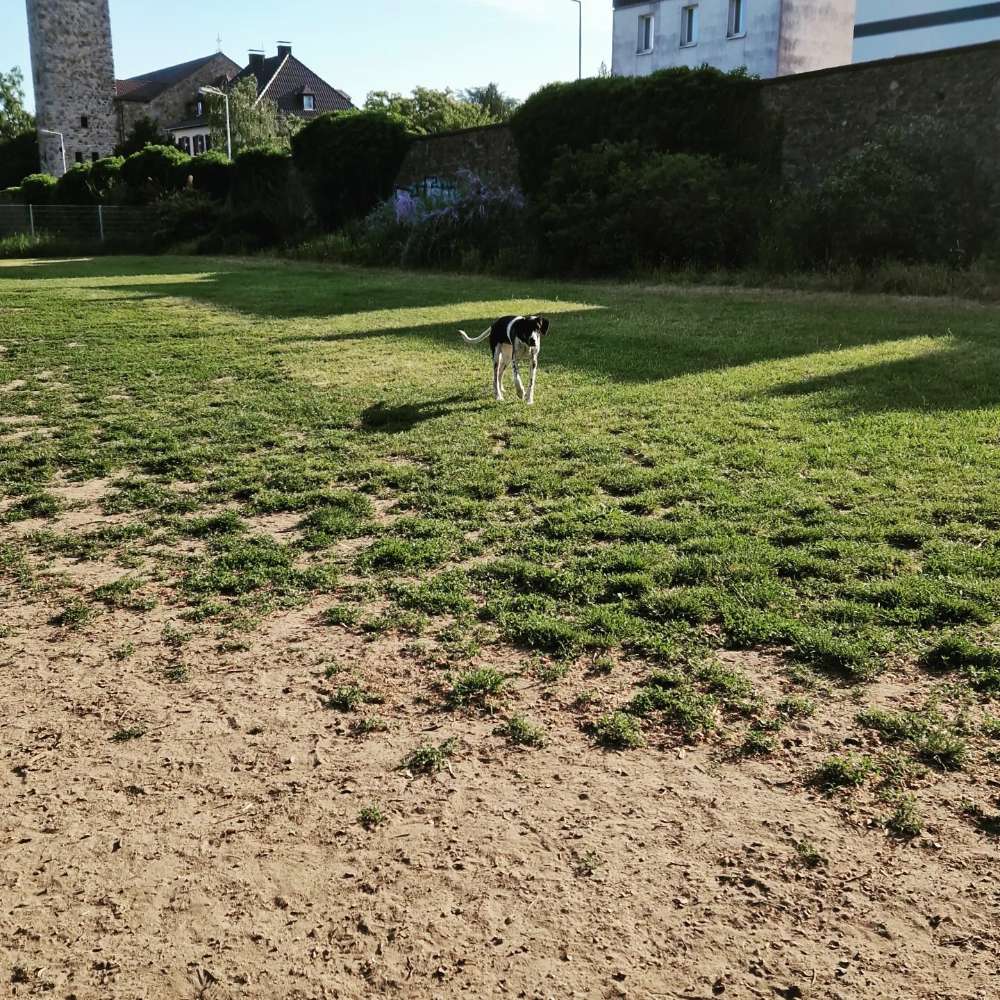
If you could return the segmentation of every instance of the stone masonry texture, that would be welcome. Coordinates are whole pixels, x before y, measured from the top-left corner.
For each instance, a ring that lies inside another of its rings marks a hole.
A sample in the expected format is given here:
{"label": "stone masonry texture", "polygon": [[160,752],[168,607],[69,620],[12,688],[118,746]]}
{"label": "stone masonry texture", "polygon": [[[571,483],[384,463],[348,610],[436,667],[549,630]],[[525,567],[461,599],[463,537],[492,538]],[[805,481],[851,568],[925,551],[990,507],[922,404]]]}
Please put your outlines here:
{"label": "stone masonry texture", "polygon": [[193,116],[199,88],[208,85],[217,85],[221,78],[233,78],[241,68],[226,55],[220,53],[190,75],[147,102],[121,100],[117,101],[119,118],[118,133],[123,141],[128,136],[137,120],[147,116],[165,129]]}
{"label": "stone masonry texture", "polygon": [[398,188],[409,188],[431,177],[453,179],[457,171],[464,168],[493,183],[508,186],[518,185],[518,155],[511,130],[505,126],[487,126],[458,132],[419,137],[413,143],[402,165],[396,184]]}
{"label": "stone masonry texture", "polygon": [[[116,143],[115,88],[109,0],[27,0],[27,9],[32,68],[38,127],[63,133],[68,168],[78,159],[91,160],[94,154],[104,157],[111,154]],[[39,135],[43,171],[57,176],[62,174],[62,160],[58,136]]]}
{"label": "stone masonry texture", "polygon": [[[781,123],[784,132],[782,158],[785,179],[808,184],[821,178],[834,161],[861,145],[880,129],[930,115],[970,136],[986,162],[1000,163],[1000,42],[853,65],[760,82],[765,106]],[[437,136],[422,137],[413,144],[398,177],[397,187],[411,187],[430,177],[448,178],[463,166],[495,181],[517,183],[518,155],[510,129],[502,125]]]}

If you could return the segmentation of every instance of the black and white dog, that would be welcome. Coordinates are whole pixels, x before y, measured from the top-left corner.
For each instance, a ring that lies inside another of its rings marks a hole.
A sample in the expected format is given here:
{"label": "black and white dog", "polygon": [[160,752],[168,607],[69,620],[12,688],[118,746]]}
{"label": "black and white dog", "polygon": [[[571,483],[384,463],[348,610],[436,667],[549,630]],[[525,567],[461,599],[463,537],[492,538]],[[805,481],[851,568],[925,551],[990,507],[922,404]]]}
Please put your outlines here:
{"label": "black and white dog", "polygon": [[[503,401],[503,377],[508,364],[513,368],[515,388],[519,396],[529,405],[534,404],[534,392],[542,337],[548,333],[550,325],[549,320],[539,315],[526,316],[506,316],[499,319],[477,337],[471,339],[462,329],[458,332],[467,344],[477,344],[489,337],[491,352],[493,359],[493,387],[496,400]],[[519,361],[526,353],[530,355],[530,381],[526,392],[520,376]]]}

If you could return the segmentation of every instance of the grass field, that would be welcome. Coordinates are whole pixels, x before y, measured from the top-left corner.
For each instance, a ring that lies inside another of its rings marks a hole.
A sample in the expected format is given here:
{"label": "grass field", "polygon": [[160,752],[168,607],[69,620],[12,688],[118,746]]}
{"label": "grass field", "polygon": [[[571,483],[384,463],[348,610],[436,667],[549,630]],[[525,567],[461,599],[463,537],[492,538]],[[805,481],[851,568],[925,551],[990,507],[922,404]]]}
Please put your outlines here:
{"label": "grass field", "polygon": [[[0,264],[1,564],[12,592],[50,608],[52,634],[71,645],[118,621],[158,621],[163,654],[150,669],[162,688],[196,682],[204,665],[186,652],[199,642],[237,653],[277,616],[304,610],[323,709],[343,716],[366,738],[393,726],[385,701],[500,724],[505,741],[543,753],[550,734],[520,711],[526,684],[558,707],[547,726],[577,729],[595,759],[607,750],[647,754],[694,743],[741,768],[782,753],[829,699],[845,706],[825,753],[795,779],[841,798],[869,788],[864,817],[899,839],[922,832],[921,792],[961,771],[966,784],[944,813],[987,844],[1000,826],[989,776],[998,761],[1000,671],[1000,343],[996,308],[959,303],[756,292],[549,284],[324,268],[263,261],[122,258]],[[490,399],[488,352],[459,344],[456,328],[478,332],[500,313],[532,310],[551,316],[534,407]],[[414,669],[402,690],[360,674],[335,654],[343,635],[371,644],[391,640]],[[446,770],[455,744],[435,738],[407,749],[409,773]],[[142,745],[145,729],[123,722],[109,737],[121,746]],[[888,675],[899,681],[899,705],[877,704],[873,693]],[[136,652],[126,628],[105,640],[122,663]],[[370,803],[360,821],[375,830],[386,817]],[[71,571],[87,562],[103,568],[94,578]]]}

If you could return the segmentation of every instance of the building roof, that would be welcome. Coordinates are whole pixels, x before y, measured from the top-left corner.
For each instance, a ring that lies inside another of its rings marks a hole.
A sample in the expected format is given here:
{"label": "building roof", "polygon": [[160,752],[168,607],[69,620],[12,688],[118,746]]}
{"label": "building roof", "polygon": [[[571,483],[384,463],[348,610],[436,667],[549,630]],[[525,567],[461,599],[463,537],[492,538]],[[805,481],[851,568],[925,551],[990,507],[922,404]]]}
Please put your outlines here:
{"label": "building roof", "polygon": [[[143,103],[149,102],[171,87],[183,81],[214,60],[220,57],[227,58],[220,53],[214,53],[208,56],[124,80],[116,80],[116,94],[119,100]],[[239,70],[238,64],[229,59],[233,73]]]}
{"label": "building roof", "polygon": [[[355,107],[347,94],[331,86],[292,55],[290,49],[286,48],[273,57],[252,59],[250,64],[239,73],[232,84],[252,76],[256,78],[258,93],[275,102],[281,112],[309,119],[323,112],[351,110]],[[315,111],[303,111],[301,98],[304,92],[315,95]]]}

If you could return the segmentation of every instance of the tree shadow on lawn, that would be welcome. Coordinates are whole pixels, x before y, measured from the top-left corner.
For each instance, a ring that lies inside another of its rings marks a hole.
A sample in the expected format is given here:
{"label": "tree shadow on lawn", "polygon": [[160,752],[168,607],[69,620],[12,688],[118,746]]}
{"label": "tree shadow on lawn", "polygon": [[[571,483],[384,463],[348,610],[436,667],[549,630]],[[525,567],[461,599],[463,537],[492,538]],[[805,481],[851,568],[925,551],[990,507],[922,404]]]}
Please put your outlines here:
{"label": "tree shadow on lawn", "polygon": [[[166,280],[95,285],[119,297],[126,291],[149,299],[182,297],[262,318],[304,320],[303,331],[282,339],[290,345],[381,338],[419,338],[433,343],[435,350],[466,350],[454,332],[459,325],[475,334],[501,314],[518,302],[547,307],[557,317],[543,351],[543,365],[597,375],[621,383],[652,383],[689,375],[912,339],[951,335],[946,347],[915,358],[861,364],[847,372],[763,388],[751,395],[791,396],[816,394],[845,411],[972,409],[1000,404],[1000,340],[995,333],[997,310],[934,302],[795,296],[741,290],[729,293],[653,292],[628,286],[587,285],[394,271],[353,269],[282,261],[248,261],[213,258],[134,258],[124,257],[1,268],[0,289],[4,278],[71,278],[163,276]],[[448,309],[455,317],[447,322],[433,312]],[[346,329],[335,329],[339,318]]]}
{"label": "tree shadow on lawn", "polygon": [[777,397],[818,396],[817,404],[847,411],[870,413],[902,411],[930,412],[952,410],[971,410],[996,407],[1000,401],[1000,335],[955,341],[918,356],[862,365],[846,371],[783,384],[770,389],[770,395]]}

